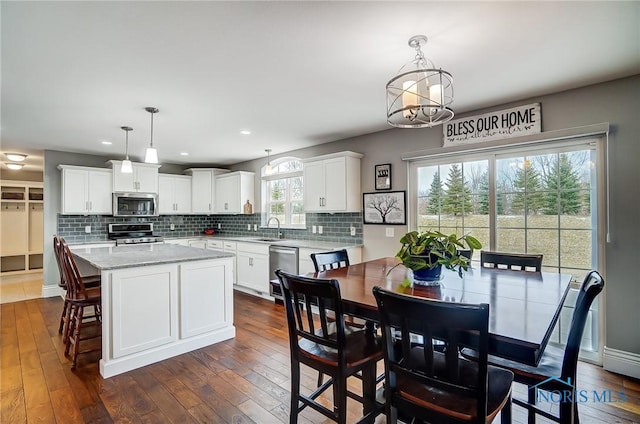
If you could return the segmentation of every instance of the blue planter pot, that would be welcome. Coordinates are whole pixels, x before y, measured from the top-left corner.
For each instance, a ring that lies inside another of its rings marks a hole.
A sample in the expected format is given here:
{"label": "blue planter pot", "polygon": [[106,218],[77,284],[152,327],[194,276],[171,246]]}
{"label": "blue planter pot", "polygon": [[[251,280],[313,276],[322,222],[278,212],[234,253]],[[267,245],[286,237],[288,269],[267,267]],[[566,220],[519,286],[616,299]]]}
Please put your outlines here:
{"label": "blue planter pot", "polygon": [[437,265],[433,268],[425,268],[418,270],[413,271],[414,283],[422,285],[438,285],[442,275],[442,265]]}

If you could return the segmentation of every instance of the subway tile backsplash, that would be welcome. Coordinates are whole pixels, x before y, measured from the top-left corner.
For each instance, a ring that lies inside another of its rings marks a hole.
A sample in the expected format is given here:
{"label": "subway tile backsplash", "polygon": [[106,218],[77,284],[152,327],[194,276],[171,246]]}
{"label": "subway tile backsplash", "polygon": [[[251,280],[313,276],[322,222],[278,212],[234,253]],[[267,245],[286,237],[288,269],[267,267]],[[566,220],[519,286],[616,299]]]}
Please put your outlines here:
{"label": "subway tile backsplash", "polygon": [[[177,215],[141,218],[125,218],[102,215],[64,215],[58,214],[57,223],[58,235],[64,237],[67,242],[71,243],[96,242],[107,239],[107,228],[109,223],[120,223],[145,221],[154,223],[154,233],[166,238],[179,237],[188,237],[202,235],[205,228],[214,228],[217,235],[240,237],[246,236],[259,237],[276,237],[275,220],[270,228],[261,228],[262,214],[240,215]],[[281,229],[284,238],[323,241],[350,244],[362,244],[362,213],[306,213],[306,229]],[[323,234],[312,233],[313,226],[323,226]],[[355,236],[351,236],[350,228],[355,227]],[[91,233],[84,232],[87,226],[91,227]],[[257,225],[257,231],[253,231],[254,225]],[[174,230],[170,229],[173,223]]]}

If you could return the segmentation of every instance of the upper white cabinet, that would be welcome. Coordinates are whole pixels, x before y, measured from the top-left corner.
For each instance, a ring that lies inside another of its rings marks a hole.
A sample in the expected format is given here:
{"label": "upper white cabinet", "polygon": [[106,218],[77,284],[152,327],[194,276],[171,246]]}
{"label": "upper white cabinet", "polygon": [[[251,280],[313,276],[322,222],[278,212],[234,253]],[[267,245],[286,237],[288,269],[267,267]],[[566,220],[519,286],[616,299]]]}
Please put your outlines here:
{"label": "upper white cabinet", "polygon": [[356,212],[361,211],[362,207],[360,183],[360,161],[363,155],[355,152],[341,152],[337,153],[304,160],[304,207],[306,212]]}
{"label": "upper white cabinet", "polygon": [[156,164],[132,163],[133,173],[121,173],[122,161],[110,160],[113,171],[113,192],[133,192],[158,193],[158,170],[161,166]]}
{"label": "upper white cabinet", "polygon": [[58,167],[62,172],[62,214],[95,214],[108,215],[112,214],[112,171],[107,169],[93,168],[65,165],[59,165]]}
{"label": "upper white cabinet", "polygon": [[158,179],[159,194],[158,197],[158,210],[161,215],[172,214],[187,214],[191,213],[191,176],[163,174],[159,174]]}
{"label": "upper white cabinet", "polygon": [[191,197],[192,201],[191,209],[193,214],[211,214],[215,212],[215,176],[229,172],[228,170],[213,168],[191,168],[184,171],[188,174],[190,174],[192,179],[191,184],[192,193]]}
{"label": "upper white cabinet", "polygon": [[255,212],[254,191],[254,179],[255,177],[253,172],[236,171],[216,176],[215,181],[215,212],[225,214],[239,214],[243,213],[243,207],[247,199],[254,207]]}

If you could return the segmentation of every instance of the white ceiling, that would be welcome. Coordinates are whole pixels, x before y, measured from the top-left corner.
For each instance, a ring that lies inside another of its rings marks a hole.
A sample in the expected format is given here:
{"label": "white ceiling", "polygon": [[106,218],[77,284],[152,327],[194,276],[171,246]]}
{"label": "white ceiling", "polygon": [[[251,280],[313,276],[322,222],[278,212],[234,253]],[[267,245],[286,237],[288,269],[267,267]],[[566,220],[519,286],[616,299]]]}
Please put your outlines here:
{"label": "white ceiling", "polygon": [[[124,157],[124,125],[132,126],[129,155],[140,161],[149,142],[150,116],[143,108],[151,105],[161,110],[154,118],[154,141],[162,162],[225,165],[266,156],[263,149],[272,148],[274,154],[389,128],[385,115],[385,84],[415,53],[406,43],[412,35],[424,34],[430,37],[424,55],[454,76],[456,113],[605,81],[640,73],[640,2],[634,2],[276,2],[94,2],[12,2],[2,1],[2,91],[1,118],[2,152],[49,149]],[[253,131],[249,136],[239,134],[244,128]],[[112,141],[111,147],[101,144],[102,139]]]}

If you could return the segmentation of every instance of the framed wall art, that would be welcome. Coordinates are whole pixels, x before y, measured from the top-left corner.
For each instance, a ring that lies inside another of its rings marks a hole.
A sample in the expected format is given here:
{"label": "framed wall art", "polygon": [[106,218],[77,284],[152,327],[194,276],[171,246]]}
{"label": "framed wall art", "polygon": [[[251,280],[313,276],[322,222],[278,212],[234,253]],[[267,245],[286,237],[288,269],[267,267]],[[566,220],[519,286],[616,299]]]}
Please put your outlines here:
{"label": "framed wall art", "polygon": [[375,190],[391,190],[391,164],[381,164],[379,165],[375,165]]}
{"label": "framed wall art", "polygon": [[363,193],[363,224],[369,224],[394,225],[406,225],[406,191],[392,191],[381,193],[376,192],[370,193]]}

